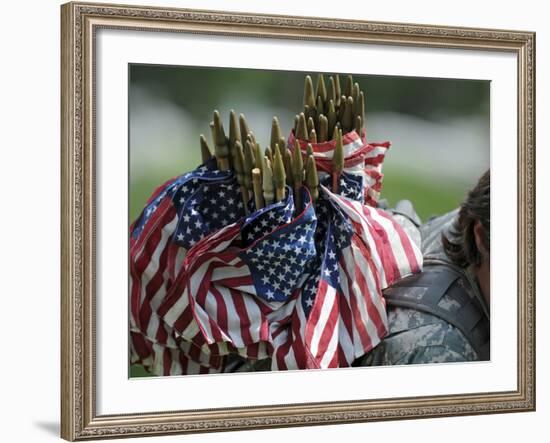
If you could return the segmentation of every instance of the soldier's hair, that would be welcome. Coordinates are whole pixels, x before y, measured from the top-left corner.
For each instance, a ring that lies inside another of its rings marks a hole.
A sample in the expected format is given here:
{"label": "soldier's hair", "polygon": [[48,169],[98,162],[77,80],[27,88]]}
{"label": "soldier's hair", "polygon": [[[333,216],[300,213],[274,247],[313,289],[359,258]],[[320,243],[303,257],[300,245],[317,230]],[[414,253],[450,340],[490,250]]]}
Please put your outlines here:
{"label": "soldier's hair", "polygon": [[483,229],[483,234],[481,240],[485,249],[490,251],[490,172],[488,169],[482,176],[475,187],[469,192],[465,201],[461,204],[458,217],[451,229],[448,236],[442,235],[443,246],[448,257],[457,265],[461,267],[466,267],[470,265],[480,266],[482,259],[482,254],[478,249],[476,244],[474,230],[475,222],[479,220]]}

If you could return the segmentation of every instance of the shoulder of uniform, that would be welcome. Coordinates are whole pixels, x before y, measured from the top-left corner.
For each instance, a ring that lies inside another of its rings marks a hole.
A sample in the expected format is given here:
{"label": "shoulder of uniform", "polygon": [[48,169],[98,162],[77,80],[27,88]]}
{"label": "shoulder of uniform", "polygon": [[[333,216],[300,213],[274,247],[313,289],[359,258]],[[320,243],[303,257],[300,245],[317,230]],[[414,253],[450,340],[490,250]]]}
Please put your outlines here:
{"label": "shoulder of uniform", "polygon": [[[447,323],[460,331],[466,338],[482,359],[488,359],[489,341],[489,319],[476,297],[471,284],[463,272],[445,264],[426,266],[422,273],[408,277],[383,291],[388,307],[389,313],[395,317],[391,322],[395,330],[406,330],[407,326],[414,329],[415,323]],[[408,311],[401,311],[397,308],[408,309]]]}
{"label": "shoulder of uniform", "polygon": [[389,307],[388,311],[389,333],[370,353],[358,360],[357,365],[363,366],[380,365],[414,364],[444,362],[470,361],[478,360],[478,355],[462,332],[451,324],[433,315],[408,308]]}

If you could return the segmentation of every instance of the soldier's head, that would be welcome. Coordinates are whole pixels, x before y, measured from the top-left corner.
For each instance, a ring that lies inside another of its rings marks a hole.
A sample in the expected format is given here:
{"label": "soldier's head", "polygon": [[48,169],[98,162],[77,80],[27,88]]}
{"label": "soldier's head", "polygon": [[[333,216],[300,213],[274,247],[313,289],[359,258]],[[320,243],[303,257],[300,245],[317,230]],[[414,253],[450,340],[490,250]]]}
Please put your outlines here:
{"label": "soldier's head", "polygon": [[490,236],[490,171],[488,170],[482,176],[475,187],[468,193],[467,197],[461,205],[458,217],[451,231],[452,236],[443,238],[443,244],[447,255],[457,265],[464,268],[473,266],[477,274],[480,285],[485,297],[489,298]]}

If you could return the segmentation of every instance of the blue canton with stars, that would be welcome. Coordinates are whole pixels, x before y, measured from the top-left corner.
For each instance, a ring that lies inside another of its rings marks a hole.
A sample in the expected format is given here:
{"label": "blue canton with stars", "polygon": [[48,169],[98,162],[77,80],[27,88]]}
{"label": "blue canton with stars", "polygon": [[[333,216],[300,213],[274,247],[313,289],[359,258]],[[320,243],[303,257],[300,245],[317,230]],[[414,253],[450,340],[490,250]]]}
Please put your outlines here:
{"label": "blue canton with stars", "polygon": [[[287,187],[287,197],[283,201],[269,206],[253,214],[247,218],[243,227],[243,236],[248,243],[256,241],[253,245],[239,255],[250,269],[257,295],[268,302],[283,302],[289,299],[296,288],[300,286],[304,278],[304,272],[309,269],[311,263],[317,255],[314,240],[317,220],[314,208],[311,204],[300,217],[292,219],[294,204],[291,190]],[[304,201],[309,202],[309,193],[302,189]],[[264,237],[265,233],[270,234]]]}
{"label": "blue canton with stars", "polygon": [[214,162],[211,167],[201,168],[190,176],[186,182],[182,183],[172,198],[178,214],[178,223],[174,235],[174,241],[179,245],[189,249],[196,243],[209,234],[238,221],[245,215],[244,206],[238,184],[232,172],[217,170]]}
{"label": "blue canton with stars", "polygon": [[132,236],[137,238],[150,218],[155,212],[161,202],[166,198],[171,198],[178,215],[178,223],[174,233],[173,240],[179,245],[189,249],[203,237],[212,232],[237,221],[244,216],[244,207],[238,185],[232,170],[222,171],[218,170],[215,159],[211,159],[196,169],[180,176],[166,186],[153,201],[146,206],[135,224]]}
{"label": "blue canton with stars", "polygon": [[[341,172],[339,179],[339,190],[338,194],[353,200],[362,202],[364,199],[364,190],[363,178],[361,175],[353,174],[346,172]],[[326,176],[321,180],[321,184],[329,188],[333,187],[332,186],[332,176]]]}

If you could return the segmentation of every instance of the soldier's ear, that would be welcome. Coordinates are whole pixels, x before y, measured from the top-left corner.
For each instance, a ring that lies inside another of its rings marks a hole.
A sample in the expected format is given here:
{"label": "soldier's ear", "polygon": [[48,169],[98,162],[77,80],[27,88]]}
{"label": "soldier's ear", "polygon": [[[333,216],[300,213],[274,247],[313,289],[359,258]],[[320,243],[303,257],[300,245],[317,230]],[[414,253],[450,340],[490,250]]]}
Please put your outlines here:
{"label": "soldier's ear", "polygon": [[484,240],[486,236],[484,228],[479,220],[476,220],[474,224],[474,235],[477,248],[481,255],[483,260],[490,260],[490,252],[487,247]]}

